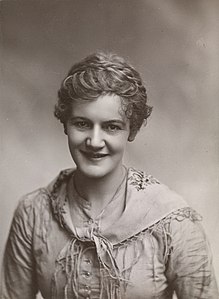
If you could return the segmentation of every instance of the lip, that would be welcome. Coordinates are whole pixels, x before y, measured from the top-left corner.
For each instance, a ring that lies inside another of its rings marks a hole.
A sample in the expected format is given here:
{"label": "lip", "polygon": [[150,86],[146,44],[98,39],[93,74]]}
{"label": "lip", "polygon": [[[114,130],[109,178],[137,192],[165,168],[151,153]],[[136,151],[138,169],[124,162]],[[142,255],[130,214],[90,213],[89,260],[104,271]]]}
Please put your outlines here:
{"label": "lip", "polygon": [[87,158],[91,160],[96,160],[94,161],[100,160],[108,156],[108,154],[103,153],[93,152],[81,151],[82,154]]}

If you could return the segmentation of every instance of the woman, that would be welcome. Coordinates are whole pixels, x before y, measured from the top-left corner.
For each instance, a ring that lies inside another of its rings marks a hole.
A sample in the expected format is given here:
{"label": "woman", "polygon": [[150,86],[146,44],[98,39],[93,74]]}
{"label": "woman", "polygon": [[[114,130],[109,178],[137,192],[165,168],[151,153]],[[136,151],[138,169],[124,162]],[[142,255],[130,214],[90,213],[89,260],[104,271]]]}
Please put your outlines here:
{"label": "woman", "polygon": [[151,113],[152,108],[147,105],[146,91],[138,72],[121,58],[115,55],[98,53],[86,58],[72,67],[64,80],[58,93],[59,99],[55,109],[55,115],[64,126],[72,158],[76,165],[76,169],[69,169],[61,172],[56,179],[45,188],[41,188],[27,195],[21,200],[15,213],[5,253],[2,298],[35,298],[37,291],[41,292],[44,298],[86,298],[139,299],[151,298],[170,299],[175,291],[179,299],[204,298],[218,298],[218,294],[211,262],[209,247],[199,221],[201,217],[188,206],[182,198],[151,176],[132,168],[128,169],[122,164],[122,160],[127,141],[133,141],[138,131]]}

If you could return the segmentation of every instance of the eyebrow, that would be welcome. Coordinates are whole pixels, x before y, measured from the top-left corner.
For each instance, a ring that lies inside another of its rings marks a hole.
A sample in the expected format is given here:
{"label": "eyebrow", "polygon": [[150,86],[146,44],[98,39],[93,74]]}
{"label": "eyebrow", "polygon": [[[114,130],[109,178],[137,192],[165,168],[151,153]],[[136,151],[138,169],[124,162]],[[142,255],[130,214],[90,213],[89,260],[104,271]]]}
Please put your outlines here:
{"label": "eyebrow", "polygon": [[[119,119],[110,119],[102,122],[105,123],[119,123],[124,125],[126,124],[123,120]],[[90,119],[82,116],[73,116],[69,118],[71,119],[69,120],[76,120],[78,119],[90,121],[92,122]]]}
{"label": "eyebrow", "polygon": [[70,119],[83,119],[88,120],[88,118],[80,116],[71,116]]}
{"label": "eyebrow", "polygon": [[104,121],[104,123],[118,123],[123,125],[127,125],[126,124],[123,120],[117,119],[111,119],[113,120]]}

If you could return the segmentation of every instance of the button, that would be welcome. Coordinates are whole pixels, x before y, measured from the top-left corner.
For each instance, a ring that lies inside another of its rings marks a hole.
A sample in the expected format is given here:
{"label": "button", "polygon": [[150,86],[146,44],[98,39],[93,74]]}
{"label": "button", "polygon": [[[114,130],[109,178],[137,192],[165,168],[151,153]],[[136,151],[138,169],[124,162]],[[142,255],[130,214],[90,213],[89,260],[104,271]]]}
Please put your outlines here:
{"label": "button", "polygon": [[79,295],[80,295],[85,298],[90,298],[91,290],[89,286],[86,285],[78,291]]}
{"label": "button", "polygon": [[85,259],[85,261],[84,259],[85,263],[90,264],[93,262],[89,259]]}
{"label": "button", "polygon": [[88,224],[93,224],[94,223],[93,219],[89,219]]}
{"label": "button", "polygon": [[87,278],[91,277],[92,273],[91,275],[91,272],[88,271],[84,271],[82,275]]}

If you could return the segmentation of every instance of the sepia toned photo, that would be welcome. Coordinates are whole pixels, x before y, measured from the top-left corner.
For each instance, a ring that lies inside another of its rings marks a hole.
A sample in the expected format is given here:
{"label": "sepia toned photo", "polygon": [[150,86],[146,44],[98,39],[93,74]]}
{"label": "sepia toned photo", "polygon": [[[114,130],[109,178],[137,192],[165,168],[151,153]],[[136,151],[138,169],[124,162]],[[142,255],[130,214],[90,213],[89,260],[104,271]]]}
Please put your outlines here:
{"label": "sepia toned photo", "polygon": [[218,25],[219,2],[199,0],[192,1],[180,0],[136,0],[9,1],[0,1],[0,27],[1,105],[0,110],[1,187],[0,216],[1,220],[0,259],[1,272],[0,298],[5,299],[98,299],[219,299],[219,239],[218,120],[219,41],[217,29]]}

